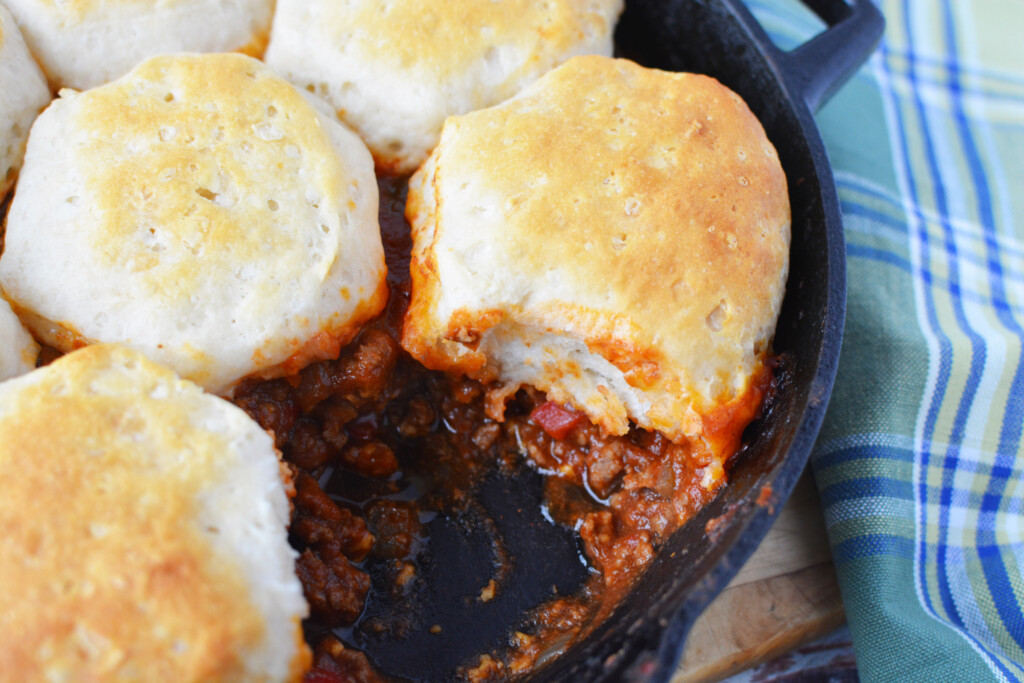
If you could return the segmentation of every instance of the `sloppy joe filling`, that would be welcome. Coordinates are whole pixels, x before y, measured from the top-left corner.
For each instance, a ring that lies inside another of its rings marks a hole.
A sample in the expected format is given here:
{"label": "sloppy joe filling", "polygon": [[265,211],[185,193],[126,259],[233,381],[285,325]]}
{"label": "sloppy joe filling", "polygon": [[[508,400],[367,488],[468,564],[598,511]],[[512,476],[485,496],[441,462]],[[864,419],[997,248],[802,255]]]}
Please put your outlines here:
{"label": "sloppy joe filling", "polygon": [[[411,240],[403,215],[405,181],[381,179],[381,227],[388,261],[391,296],[387,309],[333,360],[317,363],[292,376],[268,381],[247,381],[236,390],[234,401],[272,434],[295,474],[296,490],[290,536],[299,556],[297,569],[312,611],[304,632],[316,656],[307,681],[384,681],[353,635],[355,629],[400,637],[412,626],[366,614],[368,601],[398,600],[418,583],[420,552],[431,540],[425,526],[432,517],[455,511],[490,469],[503,468],[513,475],[524,463],[544,477],[544,516],[575,532],[586,570],[583,586],[570,595],[554,595],[523,616],[522,623],[508,634],[507,646],[481,653],[458,668],[459,676],[471,680],[515,677],[583,635],[606,615],[652,558],[661,542],[713,497],[722,479],[708,470],[717,467],[707,446],[671,442],[660,434],[635,428],[623,436],[608,436],[573,408],[552,403],[533,390],[520,390],[506,408],[504,422],[496,422],[485,414],[486,387],[475,381],[426,370],[407,355],[398,344],[402,317],[409,298],[408,263]],[[479,601],[487,602],[501,589],[502,555],[495,550],[496,579],[481,587]],[[441,636],[441,625],[416,624],[432,633]],[[770,389],[766,373],[757,398]]]}

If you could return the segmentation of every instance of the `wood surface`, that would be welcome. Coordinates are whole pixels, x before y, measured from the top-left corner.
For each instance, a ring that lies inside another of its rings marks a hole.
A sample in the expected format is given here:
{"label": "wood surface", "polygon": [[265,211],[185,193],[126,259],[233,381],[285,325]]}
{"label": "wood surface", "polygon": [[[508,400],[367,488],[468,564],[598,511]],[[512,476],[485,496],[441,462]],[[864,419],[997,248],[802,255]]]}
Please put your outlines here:
{"label": "wood surface", "polygon": [[698,619],[689,636],[680,666],[671,683],[711,683],[771,659],[834,630],[844,623],[844,613],[828,544],[820,503],[810,473],[805,473],[759,548],[730,584]]}

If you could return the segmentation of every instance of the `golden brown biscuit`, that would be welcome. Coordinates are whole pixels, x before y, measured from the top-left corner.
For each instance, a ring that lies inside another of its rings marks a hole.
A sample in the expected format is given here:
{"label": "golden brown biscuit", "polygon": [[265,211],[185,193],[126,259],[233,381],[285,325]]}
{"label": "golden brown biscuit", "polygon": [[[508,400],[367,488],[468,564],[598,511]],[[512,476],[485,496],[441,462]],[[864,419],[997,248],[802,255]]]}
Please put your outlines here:
{"label": "golden brown biscuit", "polygon": [[386,270],[377,217],[378,197],[372,160],[365,146],[311,95],[301,92],[255,59],[235,54],[161,56],[148,60],[115,82],[81,93],[65,90],[34,125],[19,183],[8,214],[5,251],[0,259],[0,286],[25,323],[40,339],[64,352],[92,342],[118,342],[134,347],[208,389],[221,394],[245,377],[293,373],[309,362],[331,357],[386,303]]}
{"label": "golden brown biscuit", "polygon": [[496,104],[510,97],[574,54],[612,54],[612,32],[624,3],[620,0],[447,0],[438,3],[419,0],[278,0],[266,63],[293,82],[325,98],[343,120],[365,140],[380,168],[394,174],[410,173],[420,165],[437,142],[445,118]]}
{"label": "golden brown biscuit", "polygon": [[558,402],[573,404],[610,433],[623,434],[631,421],[675,439],[702,438],[717,452],[727,452],[761,400],[759,381],[783,296],[788,267],[790,216],[785,175],[761,125],[738,96],[709,77],[645,69],[625,60],[581,56],[567,62],[514,99],[496,107],[447,120],[438,146],[411,182],[406,214],[413,227],[412,300],[405,322],[402,344],[427,366],[496,381],[493,410],[521,385],[537,386]]}
{"label": "golden brown biscuit", "polygon": [[5,484],[0,507],[0,611],[0,678],[6,681],[65,680],[284,681],[299,680],[310,658],[299,628],[307,609],[294,568],[295,553],[287,544],[288,500],[273,439],[242,411],[122,346],[99,345],[80,350],[28,375],[0,385],[0,474]]}

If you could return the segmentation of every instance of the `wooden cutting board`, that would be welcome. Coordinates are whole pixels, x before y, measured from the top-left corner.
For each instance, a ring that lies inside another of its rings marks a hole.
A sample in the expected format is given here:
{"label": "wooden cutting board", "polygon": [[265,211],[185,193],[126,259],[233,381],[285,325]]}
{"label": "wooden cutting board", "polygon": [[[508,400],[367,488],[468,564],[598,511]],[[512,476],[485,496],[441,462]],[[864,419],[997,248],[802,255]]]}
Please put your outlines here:
{"label": "wooden cutting board", "polygon": [[844,621],[844,613],[826,534],[823,516],[816,489],[809,473],[805,473],[759,548],[737,575],[695,623],[687,642],[681,664],[671,683],[711,683],[775,657],[838,628]]}

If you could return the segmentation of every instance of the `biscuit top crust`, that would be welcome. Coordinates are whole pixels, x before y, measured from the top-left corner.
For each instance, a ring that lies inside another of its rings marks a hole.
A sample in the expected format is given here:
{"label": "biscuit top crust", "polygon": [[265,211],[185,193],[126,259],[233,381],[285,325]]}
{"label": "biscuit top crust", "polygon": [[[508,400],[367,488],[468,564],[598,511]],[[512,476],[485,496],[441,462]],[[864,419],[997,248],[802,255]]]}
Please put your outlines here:
{"label": "biscuit top crust", "polygon": [[29,375],[0,385],[0,478],[5,482],[0,504],[0,627],[5,636],[0,646],[0,669],[8,680],[149,680],[201,681],[258,679],[239,677],[245,651],[262,647],[266,628],[235,558],[211,544],[212,533],[197,520],[209,489],[231,477],[240,448],[263,448],[273,463],[273,443],[244,414],[139,355],[117,346],[99,345],[75,352]]}
{"label": "biscuit top crust", "polygon": [[[299,92],[251,59],[233,55],[218,55],[195,59],[162,57],[146,61],[126,79],[81,95],[75,124],[90,135],[80,141],[77,154],[95,164],[86,186],[97,219],[93,226],[93,257],[110,267],[125,263],[150,296],[160,297],[175,307],[187,305],[193,287],[203,287],[206,273],[225,273],[249,262],[266,261],[270,251],[280,278],[307,270],[323,277],[340,254],[339,225],[327,223],[316,205],[321,202],[344,206],[346,197],[338,197],[337,189],[347,187],[349,175],[333,153],[331,142],[312,108]],[[265,283],[259,298],[280,296],[269,283]],[[289,178],[301,178],[304,190],[316,196],[311,202]],[[286,219],[292,227],[282,229]]]}
{"label": "biscuit top crust", "polygon": [[[741,398],[748,391],[773,334],[788,270],[790,216],[786,180],[774,148],[742,99],[710,77],[645,69],[629,61],[577,56],[503,105],[447,120],[439,147],[412,181],[407,216],[414,227],[413,296],[402,344],[430,367],[452,369],[478,376],[495,375],[475,340],[501,322],[575,336],[620,370],[630,386],[644,393],[642,413],[630,408],[628,418],[675,439],[704,432],[703,420],[717,408]],[[629,427],[623,410],[582,405],[594,421],[619,434]]]}
{"label": "biscuit top crust", "polygon": [[[616,15],[609,8],[619,6],[618,0],[592,0],[588,2],[557,0],[546,2],[531,0],[452,0],[444,2],[424,2],[420,0],[394,0],[387,2],[330,3],[324,10],[324,25],[330,27],[334,39],[343,50],[351,47],[365,56],[432,83],[446,83],[454,74],[472,70],[483,61],[500,60],[502,48],[530,55],[530,59],[518,66],[521,72],[531,71],[548,55],[561,53],[590,36],[610,33],[609,17]],[[515,80],[519,73],[506,74],[508,80]]]}
{"label": "biscuit top crust", "polygon": [[[22,181],[10,209],[7,251],[0,261],[0,277],[5,291],[35,333],[64,351],[94,341],[115,341],[132,345],[214,392],[223,392],[245,375],[297,370],[307,362],[331,355],[383,306],[387,294],[371,156],[357,138],[314,106],[313,101],[254,59],[235,54],[161,56],[146,61],[120,80],[83,93],[65,90],[34,127]],[[45,272],[63,271],[63,281],[56,281]]]}

